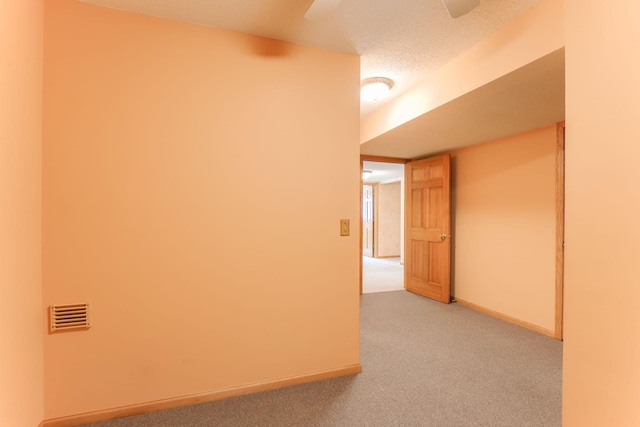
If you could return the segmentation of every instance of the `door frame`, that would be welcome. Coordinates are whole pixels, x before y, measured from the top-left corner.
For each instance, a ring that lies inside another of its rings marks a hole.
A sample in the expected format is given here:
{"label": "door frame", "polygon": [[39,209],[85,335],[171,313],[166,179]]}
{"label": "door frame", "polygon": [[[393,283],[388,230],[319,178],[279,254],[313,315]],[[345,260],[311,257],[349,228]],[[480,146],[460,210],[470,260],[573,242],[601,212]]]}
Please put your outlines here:
{"label": "door frame", "polygon": [[[372,234],[373,239],[372,246],[372,257],[376,258],[377,246],[377,232],[378,222],[376,217],[378,209],[378,182],[366,181],[363,180],[361,186],[362,200],[363,203],[364,199],[363,188],[366,184],[372,187],[372,198],[373,202],[372,213],[372,220],[371,220],[373,229]],[[364,239],[364,225],[362,220],[363,216],[362,208],[365,204],[361,203],[361,213],[360,220],[362,224],[363,231],[362,236]],[[362,245],[362,239],[361,240],[361,247]]]}
{"label": "door frame", "polygon": [[564,121],[557,124],[556,133],[556,181],[555,185],[556,191],[556,259],[555,294],[555,326],[554,337],[559,340],[563,340],[563,322],[564,300],[564,232],[565,210],[565,135],[566,129]]}
{"label": "door frame", "polygon": [[387,163],[394,163],[405,164],[412,160],[409,159],[368,155],[364,155],[360,154],[360,190],[359,213],[360,211],[359,220],[359,294],[363,295],[363,266],[362,262],[363,252],[362,244],[363,234],[363,223],[362,219],[363,195],[362,187],[365,181],[362,179],[363,165],[364,161]]}

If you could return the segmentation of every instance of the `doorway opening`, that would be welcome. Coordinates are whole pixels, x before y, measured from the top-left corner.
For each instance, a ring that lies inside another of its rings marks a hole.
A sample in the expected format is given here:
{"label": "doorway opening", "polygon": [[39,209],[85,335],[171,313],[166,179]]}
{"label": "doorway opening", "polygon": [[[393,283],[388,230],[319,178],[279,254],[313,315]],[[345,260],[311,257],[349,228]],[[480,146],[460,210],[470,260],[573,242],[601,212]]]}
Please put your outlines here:
{"label": "doorway opening", "polygon": [[362,220],[361,246],[362,250],[362,276],[361,293],[370,293],[400,290],[404,290],[404,162],[390,162],[367,160],[363,160],[362,165],[363,172],[362,183],[362,204],[361,208]]}

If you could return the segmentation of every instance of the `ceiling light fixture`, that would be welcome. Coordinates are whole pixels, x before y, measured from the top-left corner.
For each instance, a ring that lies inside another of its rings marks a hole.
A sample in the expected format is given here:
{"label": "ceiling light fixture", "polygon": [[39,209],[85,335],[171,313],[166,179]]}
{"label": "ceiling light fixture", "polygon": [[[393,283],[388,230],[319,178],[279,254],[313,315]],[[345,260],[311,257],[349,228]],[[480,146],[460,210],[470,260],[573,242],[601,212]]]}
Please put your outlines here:
{"label": "ceiling light fixture", "polygon": [[388,78],[382,77],[373,77],[365,79],[361,82],[361,95],[362,99],[375,103],[385,97],[394,85],[394,81]]}
{"label": "ceiling light fixture", "polygon": [[372,174],[373,172],[369,170],[364,170],[362,173],[362,178],[363,180],[367,180]]}

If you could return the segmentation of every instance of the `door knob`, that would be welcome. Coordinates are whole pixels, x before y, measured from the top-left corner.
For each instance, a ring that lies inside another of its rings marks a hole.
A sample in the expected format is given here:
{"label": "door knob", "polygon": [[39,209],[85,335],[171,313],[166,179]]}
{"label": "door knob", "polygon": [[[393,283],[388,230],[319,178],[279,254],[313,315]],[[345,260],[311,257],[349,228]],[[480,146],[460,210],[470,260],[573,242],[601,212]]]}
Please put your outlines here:
{"label": "door knob", "polygon": [[447,236],[446,234],[441,234],[440,237],[442,240],[445,240]]}

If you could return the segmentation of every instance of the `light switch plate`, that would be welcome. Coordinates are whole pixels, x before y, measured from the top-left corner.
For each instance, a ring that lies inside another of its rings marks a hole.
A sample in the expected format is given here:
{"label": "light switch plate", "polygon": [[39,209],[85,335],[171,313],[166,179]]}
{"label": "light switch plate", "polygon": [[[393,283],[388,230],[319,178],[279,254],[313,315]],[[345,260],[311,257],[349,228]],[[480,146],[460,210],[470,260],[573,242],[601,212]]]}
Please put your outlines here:
{"label": "light switch plate", "polygon": [[340,222],[340,236],[349,236],[350,232],[350,223],[349,219],[341,219]]}

